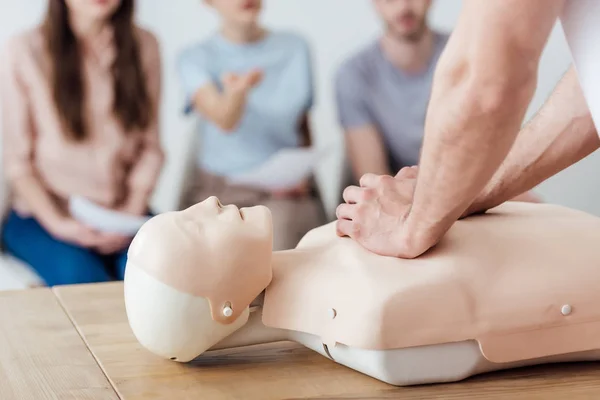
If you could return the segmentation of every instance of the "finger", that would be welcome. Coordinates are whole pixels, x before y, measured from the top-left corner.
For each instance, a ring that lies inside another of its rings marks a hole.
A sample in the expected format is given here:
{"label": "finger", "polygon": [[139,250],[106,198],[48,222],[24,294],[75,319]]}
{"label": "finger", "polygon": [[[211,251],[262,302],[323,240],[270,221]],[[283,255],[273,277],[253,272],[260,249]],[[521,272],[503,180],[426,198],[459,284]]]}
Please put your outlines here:
{"label": "finger", "polygon": [[355,186],[349,186],[344,190],[343,194],[343,198],[346,203],[351,204],[355,204],[361,200],[361,194],[363,190],[359,187]]}
{"label": "finger", "polygon": [[341,219],[336,222],[336,231],[337,235],[342,237],[346,236],[351,237],[355,237],[358,232],[357,225],[352,221],[345,219]]}
{"label": "finger", "polygon": [[373,173],[368,173],[364,175],[363,175],[360,180],[360,186],[362,187],[366,187],[371,188],[376,186],[380,180],[380,175],[372,174]]}
{"label": "finger", "polygon": [[251,86],[255,85],[261,80],[262,76],[261,72],[258,70],[253,70],[246,76],[246,80],[247,84]]}
{"label": "finger", "polygon": [[417,178],[418,168],[414,166],[412,167],[405,167],[400,170],[396,175],[395,178],[402,179],[415,179]]}
{"label": "finger", "polygon": [[221,78],[222,82],[226,83],[230,83],[234,81],[236,78],[234,74],[230,72],[225,72],[227,73],[222,74]]}
{"label": "finger", "polygon": [[356,210],[357,205],[345,204],[341,204],[337,207],[336,211],[336,215],[338,219],[340,219],[353,220],[355,216]]}

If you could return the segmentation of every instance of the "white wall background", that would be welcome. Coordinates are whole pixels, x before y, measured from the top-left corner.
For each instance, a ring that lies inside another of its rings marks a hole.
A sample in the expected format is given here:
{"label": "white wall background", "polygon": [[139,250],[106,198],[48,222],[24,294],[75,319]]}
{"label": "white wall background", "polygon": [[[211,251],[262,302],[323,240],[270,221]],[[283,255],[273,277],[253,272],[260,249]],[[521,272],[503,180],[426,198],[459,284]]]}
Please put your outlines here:
{"label": "white wall background", "polygon": [[[265,0],[266,10],[263,18],[266,25],[274,29],[293,29],[305,35],[313,45],[317,87],[317,106],[313,115],[313,128],[316,135],[315,141],[318,146],[334,145],[338,150],[330,155],[319,171],[319,178],[329,210],[333,211],[340,189],[340,173],[343,167],[343,143],[341,133],[336,123],[332,89],[332,78],[337,67],[342,60],[375,37],[380,30],[380,25],[372,9],[371,0]],[[179,196],[185,164],[192,140],[193,118],[184,118],[182,114],[182,97],[174,67],[175,56],[183,47],[202,39],[217,28],[215,16],[200,0],[138,0],[138,19],[141,24],[155,32],[161,43],[163,54],[164,82],[162,118],[162,134],[168,160],[153,202],[157,210],[162,211],[173,209]],[[538,191],[547,201],[563,204],[600,215],[600,178],[596,172],[600,170],[600,152],[542,184]],[[571,59],[561,30],[558,25],[551,37],[540,68],[539,86],[528,113],[528,118],[539,108],[569,64]],[[36,23],[44,12],[46,0],[0,0],[0,43],[17,32]],[[461,0],[435,0],[431,16],[432,26],[450,32],[460,12]]]}

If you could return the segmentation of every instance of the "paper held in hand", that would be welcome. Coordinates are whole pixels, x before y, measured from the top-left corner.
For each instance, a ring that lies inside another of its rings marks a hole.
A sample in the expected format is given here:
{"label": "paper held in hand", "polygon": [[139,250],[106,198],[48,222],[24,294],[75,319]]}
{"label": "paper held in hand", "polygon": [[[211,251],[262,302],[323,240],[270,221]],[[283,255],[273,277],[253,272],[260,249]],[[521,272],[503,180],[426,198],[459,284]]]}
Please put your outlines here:
{"label": "paper held in hand", "polygon": [[279,151],[261,165],[253,169],[237,175],[228,178],[228,182],[235,185],[248,186],[255,188],[272,191],[289,189],[297,186],[312,175],[325,151],[312,148],[287,148]]}
{"label": "paper held in hand", "polygon": [[145,216],[137,216],[108,209],[94,203],[83,197],[77,196],[72,196],[69,201],[69,209],[71,216],[80,222],[98,231],[105,233],[118,234],[128,236],[134,236],[141,227],[151,217]]}

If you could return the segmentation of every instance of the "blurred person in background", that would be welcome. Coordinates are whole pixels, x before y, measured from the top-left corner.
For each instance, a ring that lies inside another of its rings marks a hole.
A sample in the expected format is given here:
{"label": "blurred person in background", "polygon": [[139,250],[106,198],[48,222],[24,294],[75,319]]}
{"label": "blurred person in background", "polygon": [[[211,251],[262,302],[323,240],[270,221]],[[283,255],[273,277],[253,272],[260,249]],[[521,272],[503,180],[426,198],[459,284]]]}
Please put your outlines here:
{"label": "blurred person in background", "polygon": [[324,210],[312,179],[283,191],[272,192],[257,188],[237,186],[228,182],[228,178],[259,166],[282,149],[311,145],[309,114],[313,104],[313,76],[309,46],[303,38],[293,33],[270,31],[259,24],[262,0],[204,0],[220,15],[220,30],[202,42],[188,48],[180,56],[178,66],[181,80],[186,96],[187,112],[195,111],[202,120],[202,151],[198,158],[198,165],[187,186],[181,206],[184,208],[214,195],[225,203],[245,207],[260,204],[267,206],[273,214],[274,228],[274,249],[279,250],[293,248],[306,232],[324,222]]}
{"label": "blurred person in background", "polygon": [[82,196],[102,206],[134,215],[147,215],[149,200],[162,167],[163,157],[158,135],[158,106],[160,95],[160,60],[158,43],[152,34],[133,25],[134,0],[50,0],[46,16],[42,24],[11,39],[1,56],[0,96],[3,115],[2,121],[4,170],[13,194],[12,211],[3,225],[3,245],[8,252],[31,266],[49,286],[123,279],[130,237],[97,232],[72,218],[67,210],[70,196]]}
{"label": "blurred person in background", "polygon": [[[429,27],[427,19],[432,0],[373,0],[375,10],[385,25],[384,34],[345,62],[338,71],[335,84],[338,119],[345,132],[347,151],[355,183],[366,173],[382,175],[395,175],[402,167],[418,165],[425,128],[425,119],[429,102],[435,68],[449,38],[448,34],[436,31]],[[538,201],[537,197],[529,192],[517,198],[526,201]]]}

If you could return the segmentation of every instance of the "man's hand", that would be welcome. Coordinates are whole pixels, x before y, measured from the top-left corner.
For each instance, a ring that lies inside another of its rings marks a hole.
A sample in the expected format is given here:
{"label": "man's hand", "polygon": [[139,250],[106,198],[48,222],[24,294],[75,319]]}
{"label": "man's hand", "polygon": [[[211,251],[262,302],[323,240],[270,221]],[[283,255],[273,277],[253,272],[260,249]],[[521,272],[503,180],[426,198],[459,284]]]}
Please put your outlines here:
{"label": "man's hand", "polygon": [[407,258],[414,258],[429,248],[418,243],[407,240],[404,230],[404,223],[411,209],[417,174],[417,168],[413,167],[403,168],[395,177],[383,175],[365,174],[360,181],[360,187],[350,186],[343,193],[345,204],[341,204],[336,210],[338,235],[351,237],[367,249],[380,255]]}

